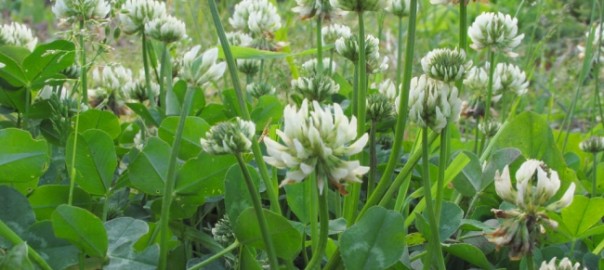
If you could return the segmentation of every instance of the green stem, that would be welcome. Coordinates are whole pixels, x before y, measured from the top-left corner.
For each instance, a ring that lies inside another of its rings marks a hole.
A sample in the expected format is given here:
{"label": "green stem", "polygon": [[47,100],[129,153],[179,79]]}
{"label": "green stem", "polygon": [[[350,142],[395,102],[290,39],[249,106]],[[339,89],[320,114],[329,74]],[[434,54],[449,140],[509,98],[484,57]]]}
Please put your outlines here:
{"label": "green stem", "polygon": [[164,107],[165,115],[179,115],[180,109],[179,102],[173,90],[172,65],[171,56],[169,50],[169,43],[164,43],[163,51],[162,56],[162,63],[160,73],[161,73],[160,92],[160,105]]}
{"label": "green stem", "polygon": [[107,220],[109,205],[109,198],[111,194],[110,188],[109,190],[108,188],[106,195],[105,193],[104,199],[102,211],[102,215],[101,217],[103,222]]}
{"label": "green stem", "polygon": [[153,93],[151,87],[151,85],[148,54],[149,54],[148,49],[146,35],[144,28],[143,28],[141,32],[142,46],[142,51],[143,63],[145,79],[145,86],[147,93],[147,97],[150,103],[151,108],[156,106],[156,102],[154,100]]}
{"label": "green stem", "polygon": [[320,265],[327,242],[328,234],[328,224],[329,220],[328,211],[328,204],[327,199],[328,189],[324,189],[319,195],[319,220],[320,224],[319,239],[317,249],[313,250],[313,254],[309,263],[305,269],[310,270],[319,269]]}
{"label": "green stem", "polygon": [[270,269],[279,269],[279,266],[274,246],[271,238],[269,232],[268,226],[264,215],[262,206],[259,194],[257,189],[252,181],[251,177],[246,164],[242,157],[240,153],[236,153],[235,156],[242,171],[247,188],[252,200],[253,205],[259,225],[264,243],[266,248],[267,254],[269,259]]}
{"label": "green stem", "polygon": [[[0,236],[5,239],[16,245],[23,243],[24,241],[0,219]],[[53,270],[42,257],[34,249],[27,245],[28,250],[28,254],[33,261],[37,263],[40,268],[44,270]]]}
{"label": "green stem", "polygon": [[322,74],[323,70],[323,58],[322,37],[322,31],[321,27],[322,23],[322,18],[321,14],[320,14],[316,16],[316,29],[317,57],[317,66],[318,74]]}
{"label": "green stem", "polygon": [[597,154],[595,151],[593,154],[593,158],[592,185],[592,192],[591,196],[592,198],[596,196],[597,192]]}
{"label": "green stem", "polygon": [[86,51],[84,39],[85,25],[85,21],[80,19],[80,31],[79,35],[80,55],[80,77],[81,83],[80,81],[81,90],[82,102],[88,104],[87,80],[87,74]]}
{"label": "green stem", "polygon": [[175,135],[168,163],[168,168],[167,177],[164,188],[162,204],[160,216],[160,256],[158,268],[161,270],[167,269],[167,265],[169,241],[169,225],[171,204],[174,196],[173,191],[176,179],[177,163],[178,155],[180,148],[186,118],[190,109],[195,92],[195,87],[188,87],[185,95],[183,107],[180,114],[179,121]]}
{"label": "green stem", "polygon": [[465,0],[461,1],[459,1],[460,18],[459,39],[460,37],[459,43],[459,47],[465,51],[467,51],[467,33],[468,29],[467,24],[467,4]]}
{"label": "green stem", "polygon": [[437,189],[435,201],[435,216],[438,225],[440,221],[440,215],[443,201],[444,193],[444,183],[445,173],[447,166],[448,159],[447,142],[448,130],[449,126],[447,125],[442,129],[441,136],[440,146],[439,168],[437,182]]}
{"label": "green stem", "polygon": [[354,64],[353,83],[352,102],[352,115],[356,115],[358,111],[358,101],[357,103],[358,98],[358,94],[359,82],[358,84],[359,71],[358,64],[356,63]]}
{"label": "green stem", "polygon": [[77,151],[78,135],[80,115],[80,108],[82,101],[78,99],[78,111],[75,117],[76,117],[75,122],[73,133],[74,139],[72,152],[72,156],[70,170],[70,182],[68,200],[68,205],[72,205],[73,199],[73,195],[75,187],[76,168],[75,167],[76,155]]}
{"label": "green stem", "polygon": [[377,127],[376,126],[377,122],[375,120],[371,120],[371,125],[369,138],[370,166],[367,187],[367,196],[372,193],[374,188],[377,177],[377,170],[378,162],[377,158],[376,139],[376,131]]}
{"label": "green stem", "polygon": [[[242,115],[240,116],[245,120],[251,120],[250,114],[244,98],[245,94],[239,82],[237,67],[228,42],[224,29],[220,20],[220,16],[216,5],[215,0],[208,0],[209,5],[215,27],[222,47],[232,81]],[[281,209],[279,204],[277,186],[277,181],[270,178],[266,164],[263,159],[261,148],[257,140],[252,140],[252,149],[256,163],[259,169],[261,177],[265,184],[268,197],[270,201],[270,206],[272,211],[281,215]],[[260,76],[260,81],[263,79]]]}
{"label": "green stem", "polygon": [[530,270],[535,270],[534,259],[532,253],[528,253],[526,258],[527,264],[527,269]]}
{"label": "green stem", "polygon": [[403,17],[401,16],[399,17],[398,18],[398,26],[397,47],[397,56],[396,67],[395,82],[395,86],[397,90],[401,90],[399,88],[401,81],[402,75],[403,61],[402,57],[403,53]]}
{"label": "green stem", "polygon": [[428,137],[428,127],[424,127],[422,133],[422,162],[423,172],[422,176],[423,180],[424,194],[426,205],[425,209],[430,228],[430,234],[431,238],[428,243],[430,247],[428,250],[428,260],[426,261],[432,262],[436,261],[438,269],[446,269],[445,267],[440,244],[439,230],[435,215],[431,192],[431,184],[429,170],[429,147],[430,143]]}
{"label": "green stem", "polygon": [[187,270],[196,270],[201,269],[206,266],[230,252],[240,246],[240,244],[236,239],[235,242],[230,245],[221,251],[215,254],[209,258],[191,267],[187,268]]}
{"label": "green stem", "polygon": [[363,11],[358,12],[359,36],[359,59],[358,63],[359,73],[359,84],[357,106],[357,134],[361,134],[365,133],[366,107],[367,83],[367,70],[365,40],[364,13]]}
{"label": "green stem", "polygon": [[317,219],[318,213],[318,207],[317,203],[318,199],[317,185],[318,187],[316,174],[310,174],[308,183],[304,183],[305,186],[306,198],[308,198],[308,207],[309,207],[308,211],[310,219],[311,244],[312,250],[317,250],[318,244],[319,226]]}
{"label": "green stem", "polygon": [[[486,100],[484,117],[482,121],[486,124],[489,121],[490,115],[491,106],[493,90],[494,78],[494,73],[496,64],[495,61],[495,52],[489,49],[488,53],[490,66],[489,67],[488,81],[487,94]],[[486,134],[481,134],[481,140],[479,152],[480,152],[484,149],[486,138]]]}

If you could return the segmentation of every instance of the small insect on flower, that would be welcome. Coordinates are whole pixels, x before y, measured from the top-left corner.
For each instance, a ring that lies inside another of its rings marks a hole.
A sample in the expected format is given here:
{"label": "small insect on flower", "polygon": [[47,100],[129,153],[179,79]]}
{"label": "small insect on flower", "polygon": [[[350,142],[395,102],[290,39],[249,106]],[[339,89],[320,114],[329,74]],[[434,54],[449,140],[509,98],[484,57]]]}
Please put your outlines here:
{"label": "small insect on flower", "polygon": [[318,101],[313,101],[309,109],[309,100],[305,99],[299,109],[295,106],[289,104],[284,111],[284,121],[283,130],[276,131],[283,143],[282,144],[268,137],[264,138],[268,155],[264,157],[265,162],[277,168],[288,169],[285,179],[281,182],[281,186],[301,182],[311,174],[316,172],[318,181],[318,187],[321,193],[324,187],[324,180],[328,180],[333,185],[343,194],[347,194],[343,182],[361,182],[360,177],[368,172],[369,167],[361,166],[358,160],[346,160],[345,158],[358,153],[362,151],[368,140],[368,136],[366,133],[357,139],[356,119],[354,116],[349,119],[345,116],[341,108],[337,103],[327,106],[322,106]]}
{"label": "small insect on flower", "polygon": [[468,35],[471,39],[473,43],[471,47],[476,50],[481,50],[486,48],[492,50],[498,50],[504,52],[513,57],[518,55],[511,51],[518,46],[523,38],[525,34],[518,34],[518,20],[509,15],[501,13],[486,12],[479,15],[474,22],[468,29]]}
{"label": "small insect on flower", "polygon": [[8,45],[20,47],[23,47],[32,52],[37,44],[38,40],[33,34],[30,28],[23,24],[12,22],[13,23],[0,25],[0,45]]}
{"label": "small insect on flower", "polygon": [[593,136],[585,140],[579,144],[580,149],[585,152],[592,153],[596,153],[604,151],[604,137]]}
{"label": "small insect on flower", "polygon": [[430,77],[445,82],[450,82],[458,80],[462,78],[467,70],[471,68],[472,64],[472,61],[467,61],[465,52],[460,49],[450,49],[446,48],[444,49],[436,49],[431,51],[421,59],[421,63],[424,73]]}
{"label": "small insect on flower", "polygon": [[255,124],[250,121],[243,120],[237,117],[234,121],[221,122],[213,126],[200,141],[203,150],[208,153],[216,155],[229,154],[237,154],[251,152],[252,141],[255,134]]}

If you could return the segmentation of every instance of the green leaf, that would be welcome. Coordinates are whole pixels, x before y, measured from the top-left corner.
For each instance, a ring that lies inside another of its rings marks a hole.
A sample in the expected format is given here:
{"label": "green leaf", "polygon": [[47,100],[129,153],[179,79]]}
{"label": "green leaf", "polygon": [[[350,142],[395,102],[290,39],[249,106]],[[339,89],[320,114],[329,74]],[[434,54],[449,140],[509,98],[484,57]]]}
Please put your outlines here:
{"label": "green leaf", "polygon": [[[179,153],[179,158],[186,160],[197,156],[201,150],[200,139],[204,137],[206,132],[210,129],[210,125],[201,118],[197,117],[187,117],[185,121]],[[177,127],[178,127],[179,117],[174,116],[172,117],[168,117],[163,120],[159,128],[158,133],[159,137],[170,144],[173,143]]]}
{"label": "green leaf", "polygon": [[75,180],[82,189],[91,194],[96,195],[106,195],[112,183],[115,170],[117,166],[117,158],[112,138],[106,132],[96,129],[89,129],[80,134],[77,134],[77,141],[74,159],[73,155],[74,151],[73,149],[75,137],[73,132],[67,141],[66,150],[66,161],[68,169],[75,165]]}
{"label": "green leaf", "polygon": [[2,68],[0,68],[0,90],[8,90],[12,91],[22,89],[27,83],[27,77],[21,65],[25,55],[29,54],[28,50],[23,48],[11,46],[0,46],[0,62],[5,66]]}
{"label": "green leaf", "polygon": [[310,222],[309,214],[310,208],[307,206],[311,204],[309,196],[305,196],[308,188],[317,188],[310,185],[310,181],[303,181],[303,183],[294,185],[287,185],[284,187],[286,195],[286,199],[289,207],[295,215],[302,223],[307,224]]}
{"label": "green leaf", "polygon": [[151,137],[147,142],[142,151],[134,159],[128,168],[128,174],[131,184],[136,188],[148,194],[157,195],[163,194],[164,186],[167,177],[168,165],[168,160],[171,150],[170,145],[156,137]]}
{"label": "green leaf", "polygon": [[[28,227],[35,222],[35,218],[34,213],[26,197],[14,189],[6,186],[0,186],[0,220],[4,221],[10,229],[20,236],[24,235]],[[0,236],[0,244],[3,240]]]}
{"label": "green leaf", "polygon": [[25,270],[32,270],[36,269],[33,264],[28,257],[28,248],[27,243],[23,242],[19,244],[14,246],[9,250],[7,254],[3,256],[0,253],[0,270],[10,270],[14,269]]}
{"label": "green leaf", "polygon": [[269,124],[278,122],[282,118],[283,112],[284,107],[281,101],[275,96],[270,95],[266,95],[259,98],[257,103],[254,109],[251,113],[251,117],[252,121],[256,124],[256,130],[259,131],[263,130]]}
{"label": "green leaf", "polygon": [[75,45],[71,42],[64,40],[58,40],[37,46],[33,52],[23,60],[23,68],[28,80],[32,85],[32,89],[39,89],[45,84],[47,79],[55,76],[55,75],[73,64],[75,59]]}
{"label": "green leaf", "polygon": [[134,244],[144,235],[149,231],[149,227],[146,222],[129,217],[120,217],[106,222],[104,226],[108,236],[109,244],[107,255],[109,258],[109,264],[103,267],[103,269],[154,269],[156,268],[159,256],[159,248],[157,244],[148,247],[143,251],[139,253],[134,248]]}
{"label": "green leaf", "polygon": [[453,203],[444,201],[446,202],[443,202],[440,215],[439,234],[441,242],[443,242],[456,232],[460,225],[463,217],[464,211],[457,205]]}
{"label": "green leaf", "polygon": [[[188,160],[178,172],[175,188],[175,192],[182,195],[188,195],[197,194],[205,197],[222,195],[224,192],[224,182],[227,172],[232,165],[236,163],[235,157],[231,155],[222,155],[218,156],[209,154],[202,151],[199,156],[196,158]],[[202,173],[200,173],[200,168],[204,168]]]}
{"label": "green leaf", "polygon": [[[230,220],[237,220],[241,213],[253,205],[253,203],[245,182],[243,174],[239,165],[234,163],[229,169],[226,174],[224,183],[225,189],[224,201],[227,214]],[[251,177],[255,187],[258,188],[259,179],[259,175],[253,167],[247,165]]]}
{"label": "green leaf", "polygon": [[[88,110],[79,115],[78,133],[82,133],[87,130],[92,129],[99,129],[105,131],[112,139],[116,139],[120,134],[121,130],[118,118],[112,113],[108,111],[92,110]],[[75,123],[76,117],[72,117],[72,121],[74,121],[74,127]]]}
{"label": "green leaf", "polygon": [[224,105],[220,104],[216,104],[212,103],[214,104],[208,104],[202,111],[200,115],[202,118],[206,120],[208,124],[213,125],[219,122],[228,120],[228,118],[225,114],[226,109]]}
{"label": "green leaf", "polygon": [[400,213],[380,207],[371,207],[361,219],[342,234],[340,243],[342,259],[346,268],[351,270],[358,269],[385,269],[397,262],[403,253],[404,247],[405,234],[403,217]]}
{"label": "green leaf", "polygon": [[36,223],[31,226],[23,239],[46,260],[53,269],[64,269],[69,266],[77,264],[80,252],[77,247],[71,244],[67,241],[56,237],[53,230],[52,223],[48,220]]}
{"label": "green leaf", "polygon": [[602,217],[604,217],[604,212],[601,210],[604,209],[604,198],[598,197],[590,198],[580,195],[576,195],[573,200],[572,204],[562,210],[561,213],[562,222],[564,226],[568,231],[568,232],[573,239],[579,239],[583,237],[583,234],[587,232],[590,228],[599,223]]}
{"label": "green leaf", "polygon": [[[50,219],[52,214],[56,208],[60,205],[68,203],[69,191],[70,187],[66,185],[44,185],[35,189],[35,190],[28,198],[32,208],[38,220],[43,220]],[[89,208],[92,202],[90,196],[86,192],[75,186],[73,194],[73,198],[72,205],[84,208]]]}
{"label": "green leaf", "polygon": [[[269,233],[278,257],[289,260],[293,260],[297,256],[301,249],[302,237],[301,233],[292,226],[287,219],[277,214],[263,208],[263,213],[267,223]],[[253,208],[248,208],[241,213],[234,225],[234,232],[237,238],[243,245],[247,245],[264,250],[265,246],[258,223],[257,217]]]}
{"label": "green leaf", "polygon": [[20,182],[29,182],[39,179],[49,166],[50,158],[47,142],[43,139],[39,140],[33,139],[30,133],[26,131],[14,128],[0,129],[0,144],[3,144],[0,148],[0,183],[5,182],[17,183]]}
{"label": "green leaf", "polygon": [[494,268],[480,249],[472,245],[464,243],[456,243],[458,244],[444,245],[443,247],[444,251],[455,256],[460,258],[470,263],[483,269],[494,269]]}
{"label": "green leaf", "polygon": [[153,125],[158,126],[160,122],[160,116],[156,111],[152,111],[147,108],[144,104],[138,103],[127,103],[126,105],[134,112],[144,120],[147,125]]}
{"label": "green leaf", "polygon": [[482,177],[482,166],[477,156],[473,153],[464,150],[464,154],[470,159],[470,162],[463,168],[462,172],[455,177],[453,181],[454,186],[457,191],[466,197],[470,197],[475,195],[480,189]]}
{"label": "green leaf", "polygon": [[[285,58],[289,54],[256,49],[248,47],[230,46],[231,52],[234,58],[239,59],[278,59]],[[221,47],[219,47],[219,58],[224,59],[224,53]]]}
{"label": "green leaf", "polygon": [[100,219],[85,209],[67,205],[62,205],[57,207],[51,218],[54,232],[56,236],[67,240],[76,246],[85,253],[91,256],[104,258],[108,248],[108,241],[107,234]]}

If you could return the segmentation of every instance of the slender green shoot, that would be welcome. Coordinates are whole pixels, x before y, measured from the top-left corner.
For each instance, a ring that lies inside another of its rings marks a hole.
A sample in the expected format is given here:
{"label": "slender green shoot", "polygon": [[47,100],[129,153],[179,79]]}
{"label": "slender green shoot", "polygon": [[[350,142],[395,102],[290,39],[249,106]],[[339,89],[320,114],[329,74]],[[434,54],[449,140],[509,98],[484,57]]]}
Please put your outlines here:
{"label": "slender green shoot", "polygon": [[[313,250],[313,253],[310,261],[305,269],[307,270],[311,270],[320,268],[320,263],[323,257],[323,253],[324,253],[327,242],[328,234],[328,224],[329,220],[328,209],[328,203],[327,198],[328,194],[328,190],[326,187],[319,195],[319,218],[320,226],[318,238],[318,243],[317,248]],[[322,176],[316,175],[317,178]],[[318,189],[318,185],[317,187],[314,189]]]}

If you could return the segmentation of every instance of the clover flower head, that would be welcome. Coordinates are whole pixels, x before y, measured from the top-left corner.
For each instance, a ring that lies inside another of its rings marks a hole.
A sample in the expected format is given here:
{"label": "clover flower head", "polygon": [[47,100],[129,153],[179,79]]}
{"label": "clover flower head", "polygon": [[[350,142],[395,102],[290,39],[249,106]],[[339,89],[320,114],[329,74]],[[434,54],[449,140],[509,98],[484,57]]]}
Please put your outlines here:
{"label": "clover flower head", "polygon": [[281,182],[281,186],[300,182],[307,178],[311,173],[317,173],[319,191],[323,193],[325,179],[338,188],[341,193],[346,194],[345,188],[341,183],[350,182],[361,183],[361,176],[367,173],[369,168],[361,165],[357,160],[346,160],[345,158],[356,154],[362,151],[368,140],[368,136],[366,133],[357,139],[356,117],[348,119],[338,104],[323,106],[318,101],[313,101],[311,106],[306,98],[299,108],[289,104],[284,111],[284,121],[283,130],[277,130],[277,134],[283,143],[278,142],[268,137],[264,138],[268,155],[264,157],[265,162],[277,168],[288,169],[285,179]]}
{"label": "clover flower head", "polygon": [[379,93],[385,96],[389,99],[392,104],[396,103],[398,95],[398,90],[395,84],[392,80],[388,79],[386,79],[379,84],[377,88]]}
{"label": "clover flower head", "polygon": [[[368,73],[376,73],[384,70],[388,68],[387,61],[387,57],[380,59],[379,46],[379,40],[371,35],[367,35],[365,41],[365,48],[366,62],[367,64],[366,69]],[[359,49],[359,44],[356,36],[353,35],[349,36],[344,36],[337,39],[335,43],[335,47],[337,52],[344,57],[355,63],[358,61]]]}
{"label": "clover flower head", "polygon": [[210,129],[200,141],[203,150],[208,153],[216,155],[227,154],[237,154],[249,152],[251,151],[252,141],[255,134],[255,124],[250,121],[243,120],[238,117],[233,121],[229,121],[221,122],[211,127]]}
{"label": "clover flower head", "polygon": [[247,75],[249,76],[253,76],[259,72],[261,64],[261,60],[253,59],[237,59],[236,61],[238,70],[242,73]]}
{"label": "clover flower head", "polygon": [[126,0],[126,2],[122,5],[120,14],[119,15],[119,19],[122,25],[122,30],[128,34],[134,34],[142,31],[147,23],[166,16],[166,7],[164,2],[153,0]]}
{"label": "clover flower head", "polygon": [[278,13],[276,7],[267,0],[244,0],[235,5],[233,14],[229,21],[229,22],[236,30],[241,31],[255,35],[262,35],[271,34],[281,28],[281,18]]}
{"label": "clover flower head", "polygon": [[253,39],[250,35],[239,31],[235,31],[237,32],[226,32],[227,40],[231,46],[234,46],[247,47],[251,46]]}
{"label": "clover flower head", "polygon": [[387,8],[390,4],[392,0],[330,0],[331,6],[347,11],[360,12],[369,11],[378,11]]}
{"label": "clover flower head", "polygon": [[311,18],[315,16],[320,16],[324,20],[330,21],[329,20],[342,14],[343,13],[332,6],[329,1],[325,0],[296,0],[296,6],[291,10],[298,14],[303,19],[307,19]]}
{"label": "clover flower head", "polygon": [[94,69],[92,73],[92,81],[97,87],[105,89],[109,92],[120,91],[133,80],[133,75],[132,70],[121,65],[117,64],[115,65],[108,65],[102,68],[102,70]]}
{"label": "clover flower head", "polygon": [[489,138],[494,136],[499,130],[501,126],[500,122],[495,121],[491,120],[487,122],[480,122],[478,125],[480,132]]}
{"label": "clover flower head", "polygon": [[582,151],[590,153],[596,153],[604,151],[604,137],[593,136],[579,144],[579,147]]}
{"label": "clover flower head", "polygon": [[23,24],[12,22],[13,23],[0,25],[0,45],[8,45],[22,47],[26,48],[32,52],[37,44],[38,39],[35,37],[30,28]]}
{"label": "clover flower head", "polygon": [[347,36],[342,36],[338,38],[335,42],[335,48],[337,53],[341,55],[354,63],[356,63],[358,59],[358,43],[357,36],[353,35],[349,35]]}
{"label": "clover flower head", "polygon": [[[316,58],[303,62],[302,66],[302,70],[307,74],[309,74],[314,75],[319,73],[318,68],[318,62]],[[323,58],[322,61],[323,71],[325,75],[329,75],[335,73],[336,67],[336,63],[329,58]]]}
{"label": "clover flower head", "polygon": [[476,50],[481,50],[485,48],[488,48],[492,50],[499,50],[504,52],[511,56],[516,56],[516,54],[511,51],[518,46],[523,38],[525,34],[518,34],[517,19],[510,16],[510,15],[499,13],[486,12],[479,15],[474,22],[468,29],[468,34],[473,43],[471,47]]}
{"label": "clover flower head", "polygon": [[424,73],[435,79],[446,82],[451,82],[463,78],[465,72],[472,66],[472,62],[466,60],[466,55],[464,51],[460,49],[436,49],[431,51],[421,59],[421,63]]}
{"label": "clover flower head", "polygon": [[409,16],[410,12],[410,0],[392,0],[392,3],[385,9],[388,11],[392,13],[396,16],[398,17],[402,17]]}
{"label": "clover flower head", "polygon": [[430,3],[436,5],[444,5],[453,4],[457,4],[461,1],[459,0],[430,0]]}
{"label": "clover flower head", "polygon": [[582,268],[580,263],[575,263],[573,264],[571,260],[566,257],[562,258],[557,264],[557,258],[555,257],[548,262],[547,261],[543,261],[539,268],[539,270],[587,270],[586,266]]}
{"label": "clover flower head", "polygon": [[184,22],[172,16],[162,16],[164,17],[157,18],[150,21],[145,25],[145,30],[148,35],[155,39],[166,43],[170,43],[175,42],[182,39],[186,37],[186,28]]}
{"label": "clover flower head", "polygon": [[494,82],[496,94],[501,94],[507,92],[512,92],[520,96],[524,95],[528,91],[528,87],[529,83],[526,79],[526,74],[518,67],[512,64],[500,63],[495,67],[494,78]]}
{"label": "clover flower head", "polygon": [[187,81],[189,84],[204,87],[209,83],[218,79],[222,76],[226,68],[226,64],[223,62],[216,63],[218,56],[218,48],[213,48],[208,50],[201,54],[199,54],[201,47],[197,45],[183,55],[181,67],[180,77]]}
{"label": "clover flower head", "polygon": [[236,239],[229,217],[225,215],[223,218],[219,219],[211,230],[212,235],[214,240],[224,247],[228,246],[233,243]]}
{"label": "clover flower head", "polygon": [[256,98],[259,98],[265,95],[274,95],[276,91],[274,87],[273,87],[269,84],[265,82],[257,82],[249,84],[246,87],[247,92],[251,95]]}
{"label": "clover flower head", "polygon": [[463,80],[464,87],[473,91],[485,91],[488,86],[488,75],[486,70],[484,67],[474,66],[466,72],[464,82]]}
{"label": "clover flower head", "polygon": [[418,77],[414,77],[411,81],[409,104],[409,119],[415,122],[422,127],[428,127],[439,134],[448,122],[456,122],[459,118],[461,107],[461,101],[458,97],[458,91],[456,87],[452,85],[436,80],[432,79],[425,75]]}
{"label": "clover flower head", "polygon": [[352,36],[352,33],[349,27],[344,25],[336,24],[332,24],[327,26],[322,27],[322,31],[321,29],[323,42],[325,44],[334,44],[338,38],[343,37],[348,37]]}
{"label": "clover flower head", "polygon": [[87,19],[85,20],[94,19],[104,19],[109,13],[111,9],[111,2],[104,0],[57,0],[53,6],[52,11],[58,18],[70,20]]}
{"label": "clover flower head", "polygon": [[327,76],[320,74],[316,74],[309,77],[299,77],[298,79],[292,80],[291,84],[294,92],[306,99],[321,102],[325,101],[334,94],[339,91],[340,87],[334,80]]}
{"label": "clover flower head", "polygon": [[74,64],[66,68],[60,72],[62,74],[66,76],[67,78],[72,79],[76,79],[80,77],[80,68],[78,65]]}
{"label": "clover flower head", "polygon": [[[141,103],[149,98],[143,68],[138,73],[137,78],[133,81],[128,82],[123,86],[122,92],[125,97],[131,101],[137,101]],[[159,84],[152,80],[150,85],[151,89],[152,97],[156,97],[159,96],[160,88]]]}
{"label": "clover flower head", "polygon": [[375,122],[380,122],[378,121],[391,117],[394,111],[393,108],[393,103],[384,95],[380,93],[376,93],[368,96],[366,103],[367,103],[366,109],[367,113],[367,118]]}

